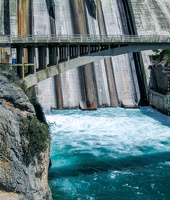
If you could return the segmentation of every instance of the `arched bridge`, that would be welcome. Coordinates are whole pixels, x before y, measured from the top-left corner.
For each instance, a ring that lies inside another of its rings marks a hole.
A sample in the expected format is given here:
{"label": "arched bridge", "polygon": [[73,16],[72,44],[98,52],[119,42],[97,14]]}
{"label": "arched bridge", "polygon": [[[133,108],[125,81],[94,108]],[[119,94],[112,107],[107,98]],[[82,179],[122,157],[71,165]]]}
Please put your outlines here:
{"label": "arched bridge", "polygon": [[163,36],[157,35],[50,35],[18,36],[20,35],[14,36],[10,35],[10,36],[5,35],[0,37],[0,47],[7,47],[11,48],[11,58],[16,58],[14,63],[10,63],[17,68],[17,72],[21,78],[25,80],[28,87],[30,87],[41,81],[73,68],[99,60],[104,58],[123,54],[128,53],[137,52],[146,50],[163,49],[170,48],[170,36],[162,35]]}

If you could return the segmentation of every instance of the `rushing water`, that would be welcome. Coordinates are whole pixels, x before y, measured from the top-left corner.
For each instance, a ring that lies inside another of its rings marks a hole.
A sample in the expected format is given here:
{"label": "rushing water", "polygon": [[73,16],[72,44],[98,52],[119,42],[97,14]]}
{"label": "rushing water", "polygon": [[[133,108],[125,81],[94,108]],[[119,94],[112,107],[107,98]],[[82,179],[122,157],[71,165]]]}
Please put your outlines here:
{"label": "rushing water", "polygon": [[170,194],[170,117],[161,114],[149,107],[133,110],[128,110],[120,108],[113,108],[99,109],[93,112],[76,110],[58,111],[53,111],[51,115],[46,116],[47,120],[51,123],[52,140],[51,149],[52,167],[49,173],[49,182],[52,190],[53,200],[144,200],[170,200]]}

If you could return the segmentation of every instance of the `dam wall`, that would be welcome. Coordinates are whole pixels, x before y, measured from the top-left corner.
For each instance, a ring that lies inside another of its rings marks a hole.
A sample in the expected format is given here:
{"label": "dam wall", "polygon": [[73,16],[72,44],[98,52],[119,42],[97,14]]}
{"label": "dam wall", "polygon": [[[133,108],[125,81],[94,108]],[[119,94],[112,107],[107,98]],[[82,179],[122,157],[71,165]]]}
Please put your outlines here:
{"label": "dam wall", "polygon": [[169,93],[165,94],[162,94],[153,90],[150,89],[148,95],[149,93],[149,105],[153,107],[155,109],[166,115],[170,116],[170,95]]}
{"label": "dam wall", "polygon": [[[101,107],[119,107],[117,106],[132,107],[138,105],[140,98],[140,93],[137,79],[134,59],[132,54],[128,54],[126,55],[118,56],[106,59],[77,68],[61,74],[55,77],[38,84],[37,89],[38,97],[44,109],[55,108],[57,109],[78,108],[81,101],[86,103],[88,107],[94,108]],[[102,0],[92,1],[84,0],[79,1],[75,0],[71,1],[65,0],[54,0],[53,2],[55,6],[55,34],[109,34],[116,35],[125,34],[123,26],[127,23],[122,23],[124,20],[120,14],[119,6],[117,1],[107,0],[109,1]],[[34,31],[39,34],[43,33],[47,34],[42,29],[41,25],[42,21],[39,15],[34,18],[34,24],[39,24],[39,27],[35,26]],[[48,12],[47,10],[45,15],[44,13],[43,18],[48,18]],[[41,1],[45,9],[46,2]],[[43,23],[47,23],[48,27],[48,20],[43,20]],[[37,8],[41,9],[40,4]]]}
{"label": "dam wall", "polygon": [[[138,35],[169,35],[170,33],[170,19],[169,14],[170,8],[170,4],[168,0],[160,0],[162,1],[154,0],[141,1],[137,0],[131,0],[131,3],[134,16],[134,21],[136,26],[136,30]],[[152,81],[152,75],[151,77],[152,72],[150,66],[152,63],[150,62],[149,55],[153,55],[155,53],[152,51],[143,51],[145,52],[141,52],[141,60],[143,75],[145,83],[145,88],[146,88],[149,105],[153,107],[163,113],[167,115],[170,115],[170,97],[169,93],[165,94],[161,94],[160,92],[155,91],[149,88],[154,88],[154,84]],[[160,72],[159,71],[160,76],[157,80],[157,85],[161,85],[167,92],[167,79],[166,75]],[[163,82],[161,77],[163,77],[164,81]]]}
{"label": "dam wall", "polygon": [[[167,0],[147,0],[143,1],[135,0],[127,1],[121,0],[117,1],[109,0],[47,0],[33,0],[19,1],[13,0],[9,1],[3,0],[0,3],[0,13],[2,17],[0,20],[0,34],[4,34],[39,35],[72,34],[94,34],[123,35],[136,34],[143,35],[156,34],[165,35],[169,34],[170,21],[168,16],[169,8],[169,4]],[[131,53],[113,57],[98,61],[73,69],[41,82],[35,85],[38,99],[46,112],[52,109],[65,109],[78,108],[82,101],[88,108],[111,107],[136,107],[140,105],[146,105],[148,99],[148,95],[150,79],[150,73],[149,68],[150,62],[149,55],[153,53],[152,51],[147,51],[140,54]],[[1,62],[7,60],[10,53],[8,49],[0,49]],[[25,49],[24,55],[24,59],[27,60],[27,53]],[[48,56],[49,52],[47,50],[47,55],[46,62],[49,63]],[[39,60],[36,60],[36,65],[39,66]],[[38,48],[35,49],[38,55]],[[15,51],[12,55],[15,57]]]}
{"label": "dam wall", "polygon": [[[170,4],[168,0],[160,0],[162,1],[156,0],[151,0],[143,1],[135,0],[131,0],[131,3],[134,16],[134,21],[136,26],[136,30],[138,35],[169,35],[170,33],[170,19],[169,14],[170,8]],[[141,53],[143,62],[143,71],[145,79],[145,86],[148,92],[148,90],[150,79],[150,72],[149,65],[151,65],[150,58],[149,60],[149,55],[153,55],[153,51],[145,51]]]}

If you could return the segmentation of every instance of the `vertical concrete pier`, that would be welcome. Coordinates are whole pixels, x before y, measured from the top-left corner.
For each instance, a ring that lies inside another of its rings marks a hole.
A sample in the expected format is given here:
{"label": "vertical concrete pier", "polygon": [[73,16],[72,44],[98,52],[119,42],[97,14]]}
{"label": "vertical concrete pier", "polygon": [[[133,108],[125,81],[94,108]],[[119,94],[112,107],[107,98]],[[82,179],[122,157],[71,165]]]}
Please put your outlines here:
{"label": "vertical concrete pier", "polygon": [[24,50],[23,46],[19,46],[16,48],[17,52],[17,61],[18,67],[17,68],[17,72],[20,78],[24,78],[24,69],[23,65],[24,61]]}
{"label": "vertical concrete pier", "polygon": [[28,63],[31,63],[35,65],[29,65],[28,68],[28,73],[33,74],[36,72],[35,63],[35,46],[30,46],[26,49],[28,49]]}
{"label": "vertical concrete pier", "polygon": [[55,46],[49,46],[49,66],[54,65],[58,64],[57,63],[57,47]]}
{"label": "vertical concrete pier", "polygon": [[40,70],[45,69],[47,66],[47,54],[46,47],[44,46],[39,46],[38,49],[38,59],[39,57],[38,61],[39,59],[39,63],[38,70]]}

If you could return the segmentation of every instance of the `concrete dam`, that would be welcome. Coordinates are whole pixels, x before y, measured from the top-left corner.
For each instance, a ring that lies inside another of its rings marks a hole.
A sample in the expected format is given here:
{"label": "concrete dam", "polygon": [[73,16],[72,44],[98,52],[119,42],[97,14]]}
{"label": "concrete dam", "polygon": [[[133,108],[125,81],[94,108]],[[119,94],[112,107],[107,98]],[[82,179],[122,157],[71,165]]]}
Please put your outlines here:
{"label": "concrete dam", "polygon": [[[137,0],[126,1],[122,0],[117,1],[109,0],[41,0],[12,1],[2,0],[0,4],[0,12],[2,17],[0,20],[0,34],[21,35],[63,35],[67,34],[72,35],[76,34],[95,35],[169,35],[170,30],[169,7],[170,6],[167,0],[160,1],[156,0],[139,1]],[[105,59],[73,69],[41,82],[36,85],[37,96],[45,111],[52,109],[65,109],[78,108],[83,101],[88,108],[111,107],[136,107],[140,105],[148,105],[149,96],[148,94],[150,82],[150,72],[149,68],[150,62],[149,56],[153,51],[146,51],[141,53],[130,53]],[[8,59],[9,54],[8,49],[3,48],[1,51],[1,60]]]}

